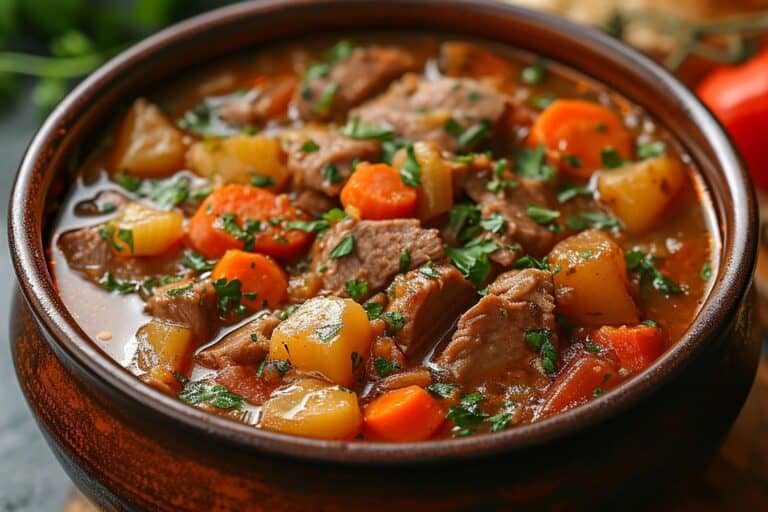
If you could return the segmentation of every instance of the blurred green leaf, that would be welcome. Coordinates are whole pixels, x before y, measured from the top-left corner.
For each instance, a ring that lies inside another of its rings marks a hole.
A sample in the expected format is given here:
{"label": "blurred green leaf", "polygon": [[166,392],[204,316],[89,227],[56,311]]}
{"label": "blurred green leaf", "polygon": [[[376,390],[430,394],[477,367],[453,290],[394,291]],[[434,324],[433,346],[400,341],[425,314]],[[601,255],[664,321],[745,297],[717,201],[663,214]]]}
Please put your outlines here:
{"label": "blurred green leaf", "polygon": [[34,31],[53,36],[61,34],[79,25],[83,15],[88,8],[85,0],[22,0],[19,5],[23,19]]}
{"label": "blurred green leaf", "polygon": [[54,78],[42,78],[37,83],[33,91],[33,101],[38,108],[41,115],[44,116],[51,112],[67,93],[68,87],[66,80]]}
{"label": "blurred green leaf", "polygon": [[9,73],[0,73],[0,107],[8,105],[18,91],[19,83],[19,76]]}
{"label": "blurred green leaf", "polygon": [[19,17],[18,10],[19,0],[0,0],[0,45],[9,36],[14,34],[18,31]]}
{"label": "blurred green leaf", "polygon": [[81,32],[77,30],[70,30],[51,41],[50,48],[52,55],[59,57],[76,57],[94,52],[94,46],[90,39]]}
{"label": "blurred green leaf", "polygon": [[176,0],[136,0],[133,12],[133,17],[136,24],[143,28],[155,29],[160,28],[170,23],[174,18],[174,13],[179,2]]}

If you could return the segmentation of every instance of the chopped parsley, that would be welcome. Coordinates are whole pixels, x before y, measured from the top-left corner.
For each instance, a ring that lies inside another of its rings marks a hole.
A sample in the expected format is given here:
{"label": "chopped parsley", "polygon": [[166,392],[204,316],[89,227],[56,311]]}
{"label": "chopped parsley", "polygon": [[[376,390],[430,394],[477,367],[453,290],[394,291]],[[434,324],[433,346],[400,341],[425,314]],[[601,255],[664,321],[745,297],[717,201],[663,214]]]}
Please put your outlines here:
{"label": "chopped parsley", "polygon": [[240,280],[236,279],[229,281],[223,277],[213,282],[213,285],[218,297],[217,306],[219,313],[226,314],[231,312],[240,315],[247,312],[246,307],[241,303],[242,295],[242,284]]}
{"label": "chopped parsley", "polygon": [[128,229],[119,228],[117,231],[117,238],[126,244],[132,254],[134,251],[134,239],[132,230]]}
{"label": "chopped parsley", "polygon": [[235,409],[241,407],[244,401],[242,396],[232,393],[223,386],[219,384],[212,384],[201,381],[186,381],[182,390],[178,395],[179,400],[191,405],[206,403],[220,409]]}
{"label": "chopped parsley", "polygon": [[382,141],[391,141],[393,138],[393,132],[386,128],[374,125],[360,124],[359,117],[355,117],[349,120],[341,129],[340,132],[347,137],[355,139],[376,139]]}
{"label": "chopped parsley", "polygon": [[546,61],[538,57],[532,64],[522,69],[521,74],[521,79],[525,84],[532,85],[537,85],[542,83],[547,78],[547,65]]}
{"label": "chopped parsley", "polygon": [[135,292],[137,288],[137,284],[126,280],[125,282],[117,280],[111,272],[107,272],[102,281],[105,289],[110,293],[116,292],[121,295],[126,295]]}
{"label": "chopped parsley", "polygon": [[709,281],[711,279],[713,272],[710,262],[706,261],[702,266],[699,274],[700,274],[701,279],[705,281]]}
{"label": "chopped parsley", "polygon": [[137,192],[140,188],[142,184],[142,180],[133,176],[129,174],[125,171],[121,171],[114,178],[116,183],[124,189],[130,192]]}
{"label": "chopped parsley", "polygon": [[508,413],[503,413],[487,418],[485,421],[490,424],[490,431],[495,433],[506,429],[508,425],[512,418],[512,415]]}
{"label": "chopped parsley", "polygon": [[100,238],[108,242],[113,249],[118,252],[122,252],[123,247],[114,240],[115,230],[114,226],[111,224],[106,224],[105,226],[99,229],[99,234]]}
{"label": "chopped parsley", "polygon": [[322,215],[322,219],[330,223],[337,221],[342,220],[346,217],[346,213],[342,210],[338,208],[332,208],[326,212]]}
{"label": "chopped parsley", "polygon": [[454,391],[460,389],[459,385],[451,383],[434,383],[429,385],[426,389],[427,391],[437,398],[442,399],[448,398],[452,395]]}
{"label": "chopped parsley", "polygon": [[164,183],[153,183],[151,190],[147,193],[147,197],[164,209],[170,209],[182,203],[188,199],[190,195],[189,185],[190,185],[189,179],[185,177],[177,178],[179,179]]}
{"label": "chopped parsley", "polygon": [[552,330],[545,328],[540,329],[530,329],[525,331],[524,336],[526,343],[530,346],[532,350],[540,354],[543,368],[546,374],[551,376],[556,372],[557,366],[557,362],[559,355],[559,351],[552,341]]}
{"label": "chopped parsley", "polygon": [[216,219],[215,226],[224,231],[243,243],[243,250],[248,251],[253,250],[255,239],[254,241],[253,233],[259,231],[260,225],[252,223],[247,224],[248,229],[244,230],[241,227],[237,222],[235,214],[230,213],[226,213],[221,215]]}
{"label": "chopped parsley", "polygon": [[480,410],[479,404],[487,399],[480,393],[472,393],[462,397],[460,401],[460,405],[449,407],[446,418],[454,423],[455,427],[455,435],[461,437],[473,434],[476,430],[490,415]]}
{"label": "chopped parsley", "polygon": [[305,153],[312,153],[317,151],[321,148],[320,147],[314,140],[310,139],[308,139],[303,143],[301,147],[301,151]]}
{"label": "chopped parsley", "polygon": [[509,188],[513,188],[519,186],[519,182],[503,178],[503,174],[506,170],[508,166],[508,161],[505,159],[501,159],[494,164],[493,173],[493,179],[486,184],[486,190],[493,192],[497,192]]}
{"label": "chopped parsley", "polygon": [[526,210],[528,217],[538,224],[544,226],[556,233],[559,226],[555,221],[561,216],[560,211],[545,208],[539,205],[534,204],[530,204]]}
{"label": "chopped parsley", "polygon": [[330,251],[329,256],[332,259],[338,259],[348,255],[352,253],[355,247],[355,242],[354,238],[352,234],[348,234]]}
{"label": "chopped parsley", "polygon": [[651,141],[638,144],[636,150],[637,154],[640,159],[645,159],[654,157],[659,156],[665,152],[665,146],[664,142],[658,141]]}
{"label": "chopped parsley", "polygon": [[327,51],[325,57],[328,62],[335,64],[347,58],[355,48],[355,44],[348,40],[340,40],[332,47]]}
{"label": "chopped parsley", "polygon": [[421,186],[421,167],[416,157],[414,147],[411,143],[406,148],[406,159],[400,171],[400,176],[403,183],[409,186],[416,187]]}
{"label": "chopped parsley", "polygon": [[522,148],[517,151],[516,156],[516,171],[520,176],[547,182],[553,181],[557,175],[557,170],[552,166],[545,162],[545,145],[540,145],[535,148]]}
{"label": "chopped parsley", "polygon": [[560,204],[565,203],[578,196],[592,196],[593,194],[592,190],[585,186],[577,185],[560,190],[557,194],[557,199]]}
{"label": "chopped parsley", "polygon": [[189,291],[193,289],[193,284],[191,283],[185,286],[168,290],[166,292],[167,296],[176,297],[183,295]]}
{"label": "chopped parsley", "polygon": [[283,228],[289,231],[296,230],[307,232],[315,232],[319,233],[326,230],[331,226],[328,220],[321,218],[322,219],[308,220],[294,220],[283,223]]}
{"label": "chopped parsley", "polygon": [[582,163],[581,158],[575,155],[569,155],[564,155],[562,158],[563,161],[572,168],[577,169],[581,167]]}
{"label": "chopped parsley", "polygon": [[529,105],[535,108],[543,110],[550,106],[555,100],[556,102],[557,97],[551,94],[544,94],[546,95],[535,96],[529,99]]}
{"label": "chopped parsley", "polygon": [[490,121],[483,119],[478,123],[469,127],[457,136],[457,142],[460,150],[466,150],[483,140],[488,138],[491,133],[491,125]]}
{"label": "chopped parsley", "polygon": [[364,280],[355,278],[350,280],[345,283],[345,288],[350,297],[354,299],[354,300],[358,300],[367,295],[368,291],[368,283]]}
{"label": "chopped parsley", "polygon": [[437,279],[441,279],[442,275],[435,269],[432,261],[428,261],[427,263],[423,265],[419,268],[419,272],[424,275],[430,278]]}
{"label": "chopped parsley", "polygon": [[611,229],[619,227],[619,223],[618,220],[602,212],[581,212],[575,216],[570,217],[564,222],[571,228],[578,231],[586,229],[590,226],[599,229]]}
{"label": "chopped parsley", "polygon": [[602,166],[607,169],[612,169],[620,167],[624,164],[624,160],[615,148],[609,146],[602,149],[600,153],[600,157]]}
{"label": "chopped parsley", "polygon": [[218,116],[218,109],[205,102],[201,102],[192,109],[186,111],[181,119],[177,122],[180,127],[185,130],[199,135],[203,135],[214,131],[213,125]]}
{"label": "chopped parsley", "polygon": [[455,137],[459,137],[464,131],[464,129],[454,118],[450,118],[444,123],[443,127],[446,132]]}
{"label": "chopped parsley", "polygon": [[269,187],[275,185],[275,179],[271,176],[263,175],[256,173],[252,174],[252,175],[250,184],[255,187],[264,188]]}
{"label": "chopped parsley", "polygon": [[411,259],[410,254],[407,248],[403,248],[400,255],[398,263],[399,273],[403,273],[407,272],[410,268],[411,263]]}
{"label": "chopped parsley", "polygon": [[374,368],[379,376],[382,378],[384,378],[388,376],[394,371],[402,369],[402,367],[397,363],[393,361],[377,356],[376,355],[373,362]]}
{"label": "chopped parsley", "polygon": [[481,218],[481,214],[479,209],[476,204],[467,202],[462,202],[454,204],[449,214],[449,225],[456,234],[458,240],[463,242],[472,238],[479,234],[481,228],[480,224]]}
{"label": "chopped parsley", "polygon": [[323,180],[331,184],[337,184],[343,181],[343,177],[340,172],[337,166],[332,163],[328,163],[322,168],[322,172]]}
{"label": "chopped parsley", "polygon": [[321,342],[326,343],[331,341],[338,336],[339,333],[343,326],[343,323],[339,322],[322,326],[316,329],[313,335],[318,338]]}
{"label": "chopped parsley", "polygon": [[337,82],[331,82],[326,85],[321,94],[320,98],[316,104],[314,109],[317,114],[324,115],[328,113],[334,100],[334,98],[340,87]]}
{"label": "chopped parsley", "polygon": [[490,263],[488,255],[498,250],[500,246],[492,240],[485,240],[475,239],[466,244],[463,248],[455,248],[449,247],[445,249],[446,254],[453,265],[470,281],[477,287],[480,287],[487,277],[490,271]]}
{"label": "chopped parsley", "polygon": [[529,255],[525,255],[520,258],[515,262],[514,267],[519,269],[530,268],[549,271],[551,270],[547,261],[546,260],[546,256],[543,260],[538,260],[534,257]]}
{"label": "chopped parsley", "polygon": [[379,317],[382,313],[383,309],[383,305],[379,303],[375,302],[370,302],[362,305],[366,312],[369,320],[373,320]]}
{"label": "chopped parsley", "polygon": [[394,311],[381,314],[380,318],[385,322],[388,334],[393,334],[402,329],[405,321],[401,313]]}
{"label": "chopped parsley", "polygon": [[638,272],[641,282],[649,282],[653,288],[667,295],[678,294],[684,293],[681,286],[666,276],[657,268],[656,263],[657,258],[650,254],[646,254],[636,249],[632,249],[625,252],[625,259],[628,269],[634,271]]}
{"label": "chopped parsley", "polygon": [[489,232],[497,234],[501,234],[503,232],[506,225],[506,221],[504,217],[500,214],[498,212],[494,212],[489,218],[481,219],[480,224],[483,229]]}

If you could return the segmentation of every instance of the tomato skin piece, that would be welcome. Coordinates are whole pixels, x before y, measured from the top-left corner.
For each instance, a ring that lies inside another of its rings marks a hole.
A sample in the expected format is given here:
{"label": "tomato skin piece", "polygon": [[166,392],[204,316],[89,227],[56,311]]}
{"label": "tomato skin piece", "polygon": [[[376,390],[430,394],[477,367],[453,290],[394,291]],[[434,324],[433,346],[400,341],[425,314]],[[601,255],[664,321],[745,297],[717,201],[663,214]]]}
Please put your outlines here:
{"label": "tomato skin piece", "polygon": [[281,227],[270,224],[268,220],[280,218],[285,221],[298,220],[306,220],[308,217],[293,206],[287,196],[274,194],[266,190],[246,185],[228,185],[218,189],[206,198],[189,221],[188,228],[189,245],[208,259],[218,259],[229,249],[244,249],[245,243],[220,227],[220,216],[227,214],[235,214],[237,226],[245,230],[245,220],[257,221],[261,223],[261,230],[253,233],[254,242],[252,250],[280,259],[289,259],[297,256],[306,250],[313,238],[313,234],[298,230],[286,230]]}
{"label": "tomato skin piece", "polygon": [[765,49],[744,64],[733,66],[723,66],[713,71],[698,84],[696,91],[700,98],[724,126],[745,161],[754,182],[759,187],[768,188],[768,144],[764,143],[765,135],[768,130],[768,49]]}

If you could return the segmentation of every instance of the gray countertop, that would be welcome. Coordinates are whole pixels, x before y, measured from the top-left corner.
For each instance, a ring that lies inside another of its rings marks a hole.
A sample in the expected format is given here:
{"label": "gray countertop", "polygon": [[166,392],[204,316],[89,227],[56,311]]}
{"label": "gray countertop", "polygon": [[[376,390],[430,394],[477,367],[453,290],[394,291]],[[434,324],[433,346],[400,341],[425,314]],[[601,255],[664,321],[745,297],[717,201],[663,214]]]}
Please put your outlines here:
{"label": "gray countertop", "polygon": [[[8,317],[12,296],[16,287],[5,285],[0,292],[0,317],[5,328],[1,333],[5,341],[0,349],[0,403],[4,412],[0,417],[0,512],[54,512],[60,510],[71,484],[46,444],[22,396],[10,358],[8,326]],[[38,118],[29,96],[20,96],[11,108],[0,111],[0,206],[4,221],[0,233],[0,279],[5,283],[15,283],[8,251],[8,243],[5,225],[8,198],[19,161],[27,145],[38,126]]]}

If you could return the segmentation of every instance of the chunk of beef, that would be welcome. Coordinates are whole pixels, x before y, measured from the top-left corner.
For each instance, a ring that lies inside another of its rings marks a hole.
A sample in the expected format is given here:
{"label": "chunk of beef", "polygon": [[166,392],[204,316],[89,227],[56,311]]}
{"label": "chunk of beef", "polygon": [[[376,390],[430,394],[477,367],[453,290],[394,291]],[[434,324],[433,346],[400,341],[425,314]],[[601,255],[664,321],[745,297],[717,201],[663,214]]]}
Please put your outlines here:
{"label": "chunk of beef", "polygon": [[414,385],[424,388],[432,384],[432,376],[428,370],[422,367],[420,367],[392,374],[375,382],[373,386],[364,394],[364,400],[368,401],[386,392]]}
{"label": "chunk of beef", "polygon": [[153,296],[148,299],[145,309],[149,315],[172,323],[190,328],[196,339],[201,340],[209,339],[216,329],[218,316],[217,306],[218,298],[211,279],[196,281],[192,279],[187,279],[156,288]]}
{"label": "chunk of beef", "polygon": [[258,374],[258,365],[228,365],[219,371],[214,379],[216,383],[224,386],[229,391],[243,397],[250,403],[256,405],[260,405],[269,398],[272,392],[283,383],[278,379],[272,379],[260,378]]}
{"label": "chunk of beef", "polygon": [[447,263],[435,264],[433,268],[439,278],[427,275],[418,269],[397,276],[389,289],[390,300],[385,312],[398,312],[404,317],[404,327],[395,334],[395,340],[410,362],[415,361],[423,357],[429,349],[444,336],[453,325],[457,317],[469,307],[477,297],[477,292],[473,285],[465,279],[455,267]]}
{"label": "chunk of beef", "polygon": [[[399,271],[399,259],[406,250],[410,257],[410,268],[418,267],[429,261],[441,258],[444,253],[438,230],[421,228],[419,221],[414,219],[376,220],[357,220],[349,218],[337,223],[327,231],[324,237],[316,241],[312,251],[313,271],[323,277],[323,288],[326,292],[342,296],[347,296],[345,284],[352,279],[364,280],[368,286],[366,297],[383,288]],[[349,244],[348,238],[352,240],[352,248],[349,254],[333,258],[331,254],[340,243]]]}
{"label": "chunk of beef", "polygon": [[504,78],[509,76],[515,71],[508,59],[502,58],[489,49],[482,45],[460,41],[445,41],[440,48],[439,63],[444,74],[452,76],[488,76]]}
{"label": "chunk of beef", "polygon": [[504,266],[511,266],[522,253],[529,253],[538,258],[546,255],[558,240],[557,235],[547,227],[539,224],[527,215],[527,207],[532,204],[548,207],[553,206],[553,199],[545,184],[536,180],[516,177],[519,186],[496,192],[487,191],[486,186],[490,178],[489,173],[474,173],[467,176],[464,187],[467,193],[480,207],[482,218],[488,218],[498,213],[506,221],[502,233],[490,235],[503,248],[489,255],[491,260]]}
{"label": "chunk of beef", "polygon": [[488,294],[459,319],[456,332],[445,348],[433,361],[466,390],[481,388],[491,397],[510,397],[510,390],[517,395],[514,399],[525,401],[532,399],[538,389],[550,380],[537,368],[538,354],[533,351],[524,338],[525,332],[532,329],[549,329],[554,333],[555,326],[554,309],[554,287],[551,273],[534,269],[511,271],[500,275],[489,288]]}
{"label": "chunk of beef", "polygon": [[236,125],[259,125],[272,118],[284,113],[296,88],[298,81],[294,75],[280,75],[270,79],[264,80],[253,89],[245,94],[237,97],[221,106],[219,113],[220,117],[227,122]]}
{"label": "chunk of beef", "polygon": [[[381,149],[378,141],[352,139],[332,130],[307,129],[288,133],[283,138],[288,154],[288,168],[293,172],[294,184],[298,188],[308,188],[333,197],[338,196],[342,187],[351,173],[351,165],[354,160],[372,160],[378,158]],[[310,151],[304,146],[311,141],[317,145],[317,149]],[[336,172],[329,172],[325,169],[330,169]]]}
{"label": "chunk of beef", "polygon": [[273,331],[280,321],[276,314],[266,313],[258,316],[246,324],[232,331],[215,344],[199,352],[196,356],[196,360],[199,364],[208,368],[217,369],[232,365],[259,364],[265,357],[269,350],[269,342]]}
{"label": "chunk of beef", "polygon": [[[302,120],[316,120],[339,119],[351,108],[385,89],[388,84],[406,72],[415,70],[417,64],[414,58],[406,51],[395,47],[377,46],[355,48],[348,57],[337,63],[326,73],[309,79],[299,87],[293,99]],[[327,106],[323,104],[323,100],[330,96],[330,102]]]}
{"label": "chunk of beef", "polygon": [[337,204],[334,200],[323,194],[310,189],[306,189],[297,192],[293,201],[293,204],[299,209],[313,217],[320,217],[322,214],[335,207]]}
{"label": "chunk of beef", "polygon": [[103,239],[100,233],[105,224],[100,225],[73,230],[61,234],[57,241],[57,245],[64,255],[70,268],[83,274],[86,278],[95,283],[100,283],[108,271],[117,279],[123,281],[142,281],[148,278],[176,274],[180,269],[181,250],[171,251],[167,254],[149,258],[116,256],[110,247],[109,242]]}
{"label": "chunk of beef", "polygon": [[[459,137],[454,132],[459,131],[463,132],[482,123],[490,123],[491,128],[499,122],[506,110],[509,99],[505,95],[480,81],[467,78],[441,78],[429,81],[415,75],[406,75],[403,79],[393,84],[387,92],[350,112],[350,117],[358,117],[361,123],[390,127],[397,136],[416,141],[433,141],[445,151],[468,150],[473,144],[469,143],[459,148]],[[452,131],[446,130],[446,124],[451,118],[458,126]]]}

